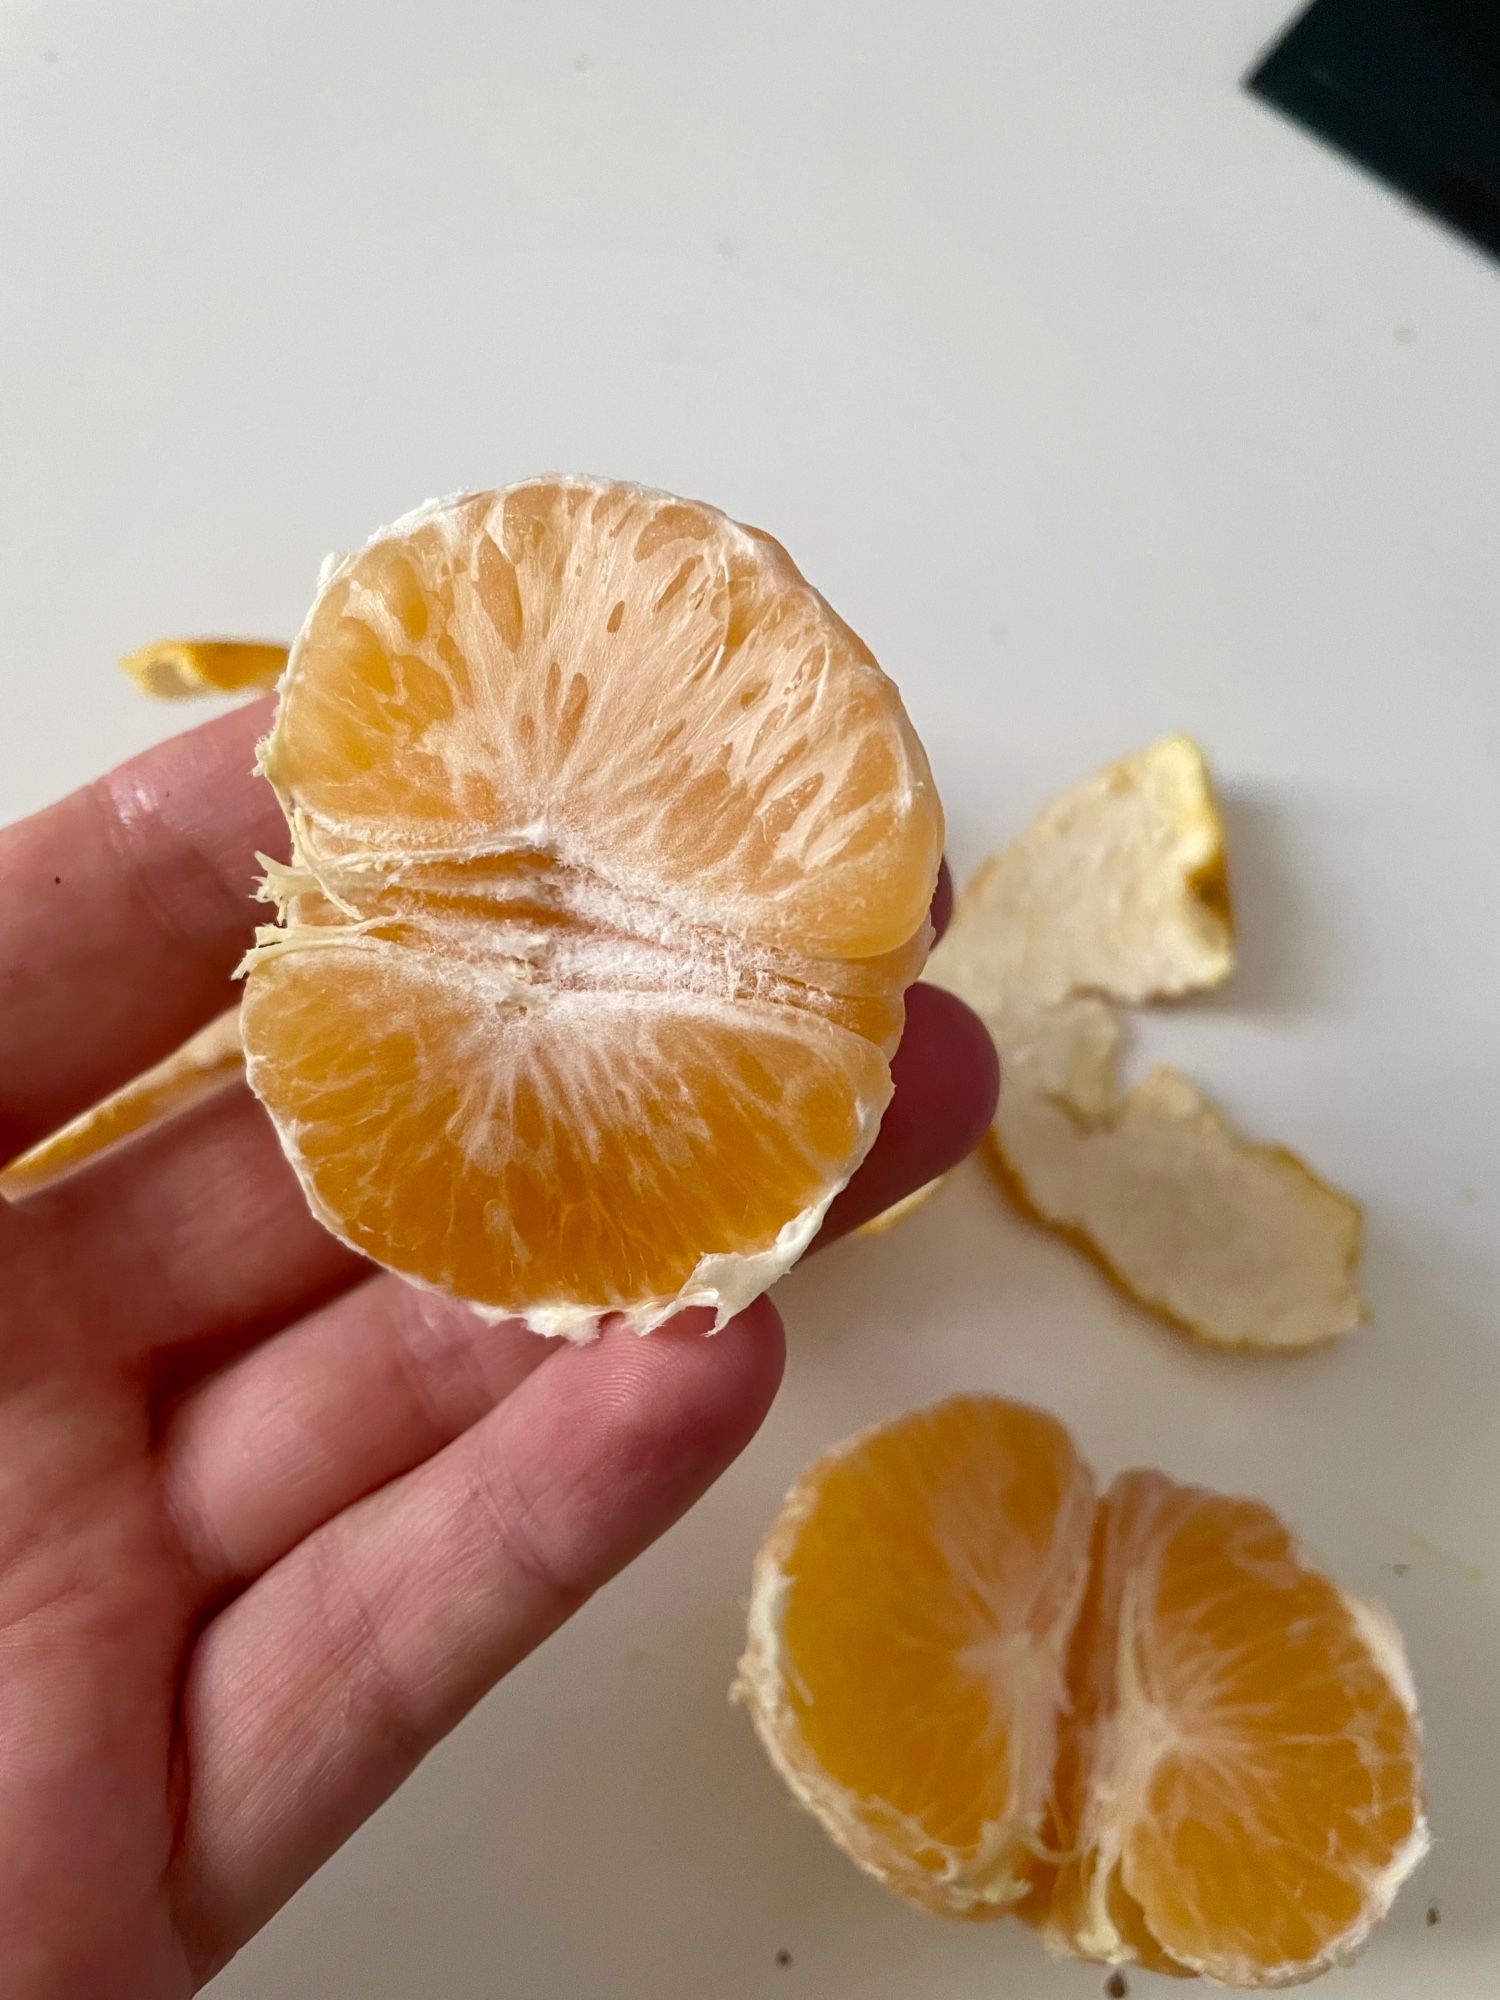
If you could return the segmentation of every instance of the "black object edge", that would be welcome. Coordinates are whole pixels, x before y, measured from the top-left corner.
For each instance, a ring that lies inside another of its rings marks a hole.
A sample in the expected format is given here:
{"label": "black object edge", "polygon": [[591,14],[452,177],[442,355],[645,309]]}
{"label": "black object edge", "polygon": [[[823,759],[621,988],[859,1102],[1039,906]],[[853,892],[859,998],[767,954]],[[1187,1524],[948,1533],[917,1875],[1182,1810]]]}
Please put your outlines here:
{"label": "black object edge", "polygon": [[1358,161],[1390,186],[1500,260],[1500,0],[1316,0],[1248,74],[1245,87],[1324,141]]}

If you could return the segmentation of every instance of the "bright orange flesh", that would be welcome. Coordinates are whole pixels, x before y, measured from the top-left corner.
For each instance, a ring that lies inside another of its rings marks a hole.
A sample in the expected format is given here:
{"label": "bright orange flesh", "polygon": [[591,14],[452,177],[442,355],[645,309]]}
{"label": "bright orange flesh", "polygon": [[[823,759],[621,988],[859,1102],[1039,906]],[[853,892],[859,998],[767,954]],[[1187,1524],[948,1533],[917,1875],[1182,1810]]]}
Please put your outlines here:
{"label": "bright orange flesh", "polygon": [[758,1562],[742,1688],[773,1761],[841,1845],[890,1886],[925,1907],[961,1917],[1017,1910],[1064,1953],[1257,1986],[1305,1979],[1356,1950],[1424,1849],[1419,1740],[1399,1639],[1303,1561],[1272,1511],[1141,1471],[1123,1475],[1096,1505],[1089,1471],[1053,1419],[1001,1399],[963,1396],[870,1433],[816,1465],[793,1492]]}
{"label": "bright orange flesh", "polygon": [[827,1800],[849,1806],[838,1837],[867,1866],[888,1858],[893,1885],[923,1904],[967,1914],[1002,1907],[1024,1893],[1051,1786],[1061,1659],[1084,1586],[1094,1506],[1093,1482],[1060,1424],[1036,1411],[978,1397],[955,1400],[866,1437],[822,1464],[793,1496],[763,1559],[785,1582],[779,1640],[791,1668],[780,1694],[801,1770]]}
{"label": "bright orange flesh", "polygon": [[921,968],[943,827],[924,759],[889,681],[773,542],[705,508],[598,482],[555,480],[467,498],[412,517],[332,573],[294,650],[263,762],[294,831],[293,867],[272,872],[283,921],[251,959],[243,1022],[249,1070],[319,1215],[377,1260],[485,1307],[571,1333],[611,1309],[648,1326],[681,1302],[742,1303],[787,1264],[870,1142],[885,1100],[905,987]]}

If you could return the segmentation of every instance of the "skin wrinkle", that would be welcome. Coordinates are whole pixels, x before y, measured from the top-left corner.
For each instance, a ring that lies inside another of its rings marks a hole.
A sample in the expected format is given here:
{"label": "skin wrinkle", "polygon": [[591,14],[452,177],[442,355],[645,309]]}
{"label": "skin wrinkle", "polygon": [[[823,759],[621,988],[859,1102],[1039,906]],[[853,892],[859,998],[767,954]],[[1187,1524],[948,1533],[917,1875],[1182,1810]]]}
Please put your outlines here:
{"label": "skin wrinkle", "polygon": [[350,1709],[363,1707],[363,1721],[395,1763],[410,1768],[420,1759],[430,1739],[430,1731],[412,1699],[412,1693],[387,1658],[382,1619],[373,1612],[357,1580],[346,1548],[344,1516],[310,1539],[313,1587],[310,1594],[326,1639],[333,1675],[347,1685]]}
{"label": "skin wrinkle", "polygon": [[546,1537],[541,1525],[546,1515],[545,1497],[531,1494],[516,1476],[514,1466],[493,1452],[475,1451],[468,1491],[482,1504],[497,1546],[504,1549],[508,1564],[545,1606],[542,1623],[559,1626],[586,1602],[593,1590],[586,1582],[568,1577],[546,1545]]}
{"label": "skin wrinkle", "polygon": [[[340,1488],[338,1504],[349,1504],[443,1447],[495,1407],[555,1351],[539,1340],[516,1338],[516,1329],[486,1329],[455,1303],[372,1276],[339,1302],[340,1310],[317,1312],[184,1398],[168,1420],[163,1451],[170,1508],[205,1593],[221,1597],[283,1554],[324,1514],[309,1514],[329,1484],[324,1453],[310,1465],[298,1442],[313,1425],[336,1450],[349,1379],[339,1334],[343,1320],[358,1318],[364,1392],[377,1409],[392,1407],[392,1421],[359,1425],[357,1443],[372,1463],[375,1451],[388,1452],[379,1469]],[[241,1514],[230,1495],[263,1485],[263,1467],[278,1484],[273,1522],[285,1528],[293,1503],[304,1526],[275,1534],[239,1532],[227,1543],[213,1518]],[[300,1398],[292,1395],[293,1382],[304,1384]]]}
{"label": "skin wrinkle", "polygon": [[[434,1444],[448,1441],[481,1416],[516,1385],[514,1380],[503,1376],[503,1388],[497,1387],[479,1356],[485,1349],[474,1342],[471,1325],[461,1327],[453,1305],[433,1294],[414,1290],[406,1313],[387,1321],[390,1348],[403,1382],[414,1403],[426,1412]],[[499,1352],[498,1339],[487,1351]]]}

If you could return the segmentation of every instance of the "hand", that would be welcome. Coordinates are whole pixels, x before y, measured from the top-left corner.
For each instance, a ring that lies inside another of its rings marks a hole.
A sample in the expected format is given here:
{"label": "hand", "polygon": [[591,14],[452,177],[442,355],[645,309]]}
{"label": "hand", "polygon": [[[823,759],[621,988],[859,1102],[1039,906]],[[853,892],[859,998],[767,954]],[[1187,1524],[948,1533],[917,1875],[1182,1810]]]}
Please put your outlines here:
{"label": "hand", "polygon": [[[764,1298],[710,1341],[690,1324],[568,1348],[500,1327],[366,1266],[312,1220],[258,1105],[240,1087],[0,1218],[0,1949],[6,2000],[179,2000],[207,1980],[381,1802],[482,1693],[675,1519],[749,1440],[772,1399],[783,1366],[780,1320]],[[226,1004],[226,975],[246,942],[252,851],[277,844],[280,820],[268,788],[248,777],[260,704],[186,734],[0,836],[0,1159],[14,1154],[165,1053]],[[975,1144],[994,1104],[995,1060],[980,1024],[945,993],[917,988],[895,1067],[897,1092],[873,1155],[833,1208],[822,1240],[847,1230],[951,1165]]]}

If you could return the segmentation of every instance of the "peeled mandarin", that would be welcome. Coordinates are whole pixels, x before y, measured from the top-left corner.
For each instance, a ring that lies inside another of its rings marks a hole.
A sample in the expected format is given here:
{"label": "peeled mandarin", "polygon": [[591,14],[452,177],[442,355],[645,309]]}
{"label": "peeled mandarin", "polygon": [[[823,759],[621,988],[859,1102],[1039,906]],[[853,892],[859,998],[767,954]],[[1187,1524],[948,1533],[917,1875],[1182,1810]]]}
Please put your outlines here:
{"label": "peeled mandarin", "polygon": [[267,873],[280,916],[249,957],[242,1026],[249,1074],[317,1215],[348,1244],[408,1277],[546,1332],[586,1336],[605,1313],[644,1331],[686,1305],[710,1306],[720,1323],[789,1267],[869,1147],[887,1100],[906,987],[923,966],[943,827],[927,763],[892,683],[775,542],[707,507],[616,483],[558,477],[424,507],[330,570],[291,655],[262,762],[291,828],[292,862]]}

